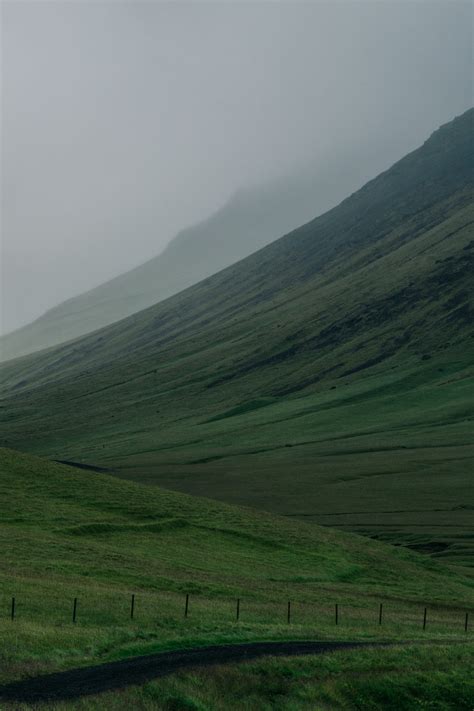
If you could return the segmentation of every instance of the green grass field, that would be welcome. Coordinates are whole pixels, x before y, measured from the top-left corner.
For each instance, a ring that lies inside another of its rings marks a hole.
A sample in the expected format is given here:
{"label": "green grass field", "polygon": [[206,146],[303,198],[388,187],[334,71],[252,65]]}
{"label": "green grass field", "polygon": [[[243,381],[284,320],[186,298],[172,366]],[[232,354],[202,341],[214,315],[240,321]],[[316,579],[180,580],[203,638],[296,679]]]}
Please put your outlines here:
{"label": "green grass field", "polygon": [[[474,646],[457,645],[419,645],[389,649],[340,652],[327,655],[292,659],[267,659],[256,662],[181,673],[140,686],[55,705],[55,711],[74,709],[88,711],[135,709],[139,711],[227,711],[232,708],[241,711],[378,711],[412,711],[416,709],[428,709],[432,711],[471,711],[474,694],[472,671],[474,664]],[[32,707],[25,704],[19,708],[26,711]]]}
{"label": "green grass field", "polygon": [[[140,450],[127,453],[119,438],[108,455],[100,457],[100,443],[89,457],[117,469],[119,475],[152,484],[157,483],[197,495],[210,492],[214,497],[237,504],[252,503],[256,508],[269,509],[285,515],[378,537],[396,544],[401,544],[462,565],[472,565],[474,557],[472,482],[473,458],[471,404],[474,399],[472,367],[460,357],[458,362],[438,360],[429,368],[396,368],[353,382],[335,390],[328,386],[317,393],[291,400],[266,402],[264,406],[228,417],[204,422],[196,420],[167,429],[167,447],[158,448],[151,433],[142,439]],[[201,439],[193,440],[192,435],[198,433]]]}
{"label": "green grass field", "polygon": [[[41,673],[165,649],[222,642],[273,639],[328,639],[456,641],[466,643],[473,631],[464,632],[465,612],[472,607],[474,580],[457,569],[418,554],[361,537],[263,513],[126,482],[102,474],[80,471],[7,450],[0,450],[2,516],[0,536],[2,551],[0,582],[0,682]],[[136,594],[135,619],[130,620],[130,594]],[[73,599],[78,598],[77,623],[72,623]],[[185,593],[190,593],[189,616],[184,618]],[[10,619],[11,596],[16,600],[15,620]],[[423,609],[428,606],[427,629],[422,629]],[[236,599],[241,598],[240,621],[236,621]],[[379,603],[384,605],[382,626],[378,624]],[[339,604],[339,621],[335,625],[334,604]],[[287,622],[287,601],[291,601],[291,622]]]}

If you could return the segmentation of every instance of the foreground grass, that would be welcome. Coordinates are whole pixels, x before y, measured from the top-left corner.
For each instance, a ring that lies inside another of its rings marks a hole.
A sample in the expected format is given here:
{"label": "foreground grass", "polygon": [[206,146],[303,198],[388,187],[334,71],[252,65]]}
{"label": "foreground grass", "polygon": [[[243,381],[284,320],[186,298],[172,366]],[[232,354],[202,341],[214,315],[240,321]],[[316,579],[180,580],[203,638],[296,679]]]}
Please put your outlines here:
{"label": "foreground grass", "polygon": [[[139,686],[47,706],[58,711],[72,709],[92,711],[133,709],[139,711],[228,711],[235,708],[244,711],[332,711],[347,709],[361,711],[413,711],[417,710],[444,711],[472,711],[474,700],[474,647],[465,645],[416,645],[382,649],[365,649],[331,653],[326,655],[295,658],[267,658],[256,662],[188,671]],[[45,707],[22,704],[14,707],[20,711]]]}
{"label": "foreground grass", "polygon": [[[0,528],[1,561],[0,566],[0,681],[7,681],[39,673],[162,650],[223,642],[278,639],[466,639],[464,627],[465,612],[472,607],[473,580],[458,571],[421,555],[364,538],[263,513],[126,482],[107,475],[80,471],[7,450],[0,450],[2,517]],[[73,598],[78,600],[76,623],[72,623]],[[185,594],[190,594],[188,617],[184,617]],[[424,606],[428,607],[427,629],[422,629]],[[130,616],[131,593],[135,594],[134,620]],[[378,625],[379,603],[383,603],[383,625]],[[236,620],[236,599],[241,599],[240,620]],[[11,597],[15,596],[15,619],[11,621]],[[287,603],[291,600],[291,621],[287,621]],[[335,603],[340,614],[335,625]]]}

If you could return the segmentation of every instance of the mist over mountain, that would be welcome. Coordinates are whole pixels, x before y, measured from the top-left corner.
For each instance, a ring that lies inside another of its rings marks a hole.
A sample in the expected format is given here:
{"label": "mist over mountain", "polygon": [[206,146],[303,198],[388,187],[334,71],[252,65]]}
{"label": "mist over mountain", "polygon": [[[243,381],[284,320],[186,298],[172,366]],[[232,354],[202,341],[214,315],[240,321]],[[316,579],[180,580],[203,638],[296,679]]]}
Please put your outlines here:
{"label": "mist over mountain", "polygon": [[217,212],[206,220],[179,233],[157,257],[134,269],[86,293],[62,303],[32,323],[10,334],[0,337],[0,360],[6,360],[67,341],[112,323],[162,300],[243,258],[336,204],[372,176],[370,170],[380,162],[375,155],[365,156],[354,150],[338,160],[308,166],[297,173],[262,185],[240,190]]}
{"label": "mist over mountain", "polygon": [[[98,2],[6,2],[2,4],[2,177],[0,333],[5,334],[26,325],[69,298],[82,294],[155,257],[181,229],[199,223],[221,208],[237,189],[268,184],[314,161],[317,185],[335,162],[340,168],[341,191],[329,196],[337,202],[416,146],[436,127],[466,110],[472,102],[472,7],[470,2],[353,2],[162,2]],[[332,206],[315,196],[312,211],[296,216],[267,237],[270,241]],[[352,173],[355,162],[361,179],[344,183],[344,172]]]}

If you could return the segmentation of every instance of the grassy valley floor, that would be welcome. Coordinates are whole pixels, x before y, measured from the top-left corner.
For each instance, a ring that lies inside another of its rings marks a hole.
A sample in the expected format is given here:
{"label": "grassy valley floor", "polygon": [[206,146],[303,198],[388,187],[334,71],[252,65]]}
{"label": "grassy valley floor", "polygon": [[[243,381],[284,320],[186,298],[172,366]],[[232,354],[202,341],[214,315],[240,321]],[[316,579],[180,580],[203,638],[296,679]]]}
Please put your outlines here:
{"label": "grassy valley floor", "polygon": [[[456,673],[457,643],[465,650],[473,631],[464,629],[466,611],[472,612],[474,581],[455,566],[444,565],[420,554],[354,535],[247,509],[126,482],[101,473],[83,471],[2,449],[0,455],[2,513],[0,541],[3,551],[0,572],[0,684],[58,670],[160,651],[219,643],[277,639],[406,640],[437,643],[428,654],[445,654],[445,664]],[[318,693],[347,695],[339,681],[317,682],[329,662],[315,661],[313,680],[309,671],[310,660],[291,660],[285,673],[285,661],[263,661],[231,671],[227,698],[222,690],[222,673],[210,670],[158,682],[111,696],[107,708],[221,708],[213,701],[220,696],[230,704],[239,684],[253,705],[274,703],[264,695],[276,687],[284,705],[285,694],[303,709],[304,697],[294,696],[295,679],[301,678],[309,700]],[[336,665],[349,658],[357,670],[367,664],[371,653],[386,659],[390,671],[400,653],[402,667],[410,653],[402,649],[330,656]],[[190,702],[168,701],[169,693],[190,698]],[[94,708],[95,700],[77,702],[81,708]],[[134,620],[130,617],[132,592],[135,596]],[[15,619],[11,620],[11,598],[15,596]],[[186,593],[189,597],[188,617],[184,617]],[[72,620],[74,600],[77,597],[76,622]],[[257,683],[260,675],[269,680],[268,686]],[[429,663],[420,665],[420,673],[425,674]],[[424,607],[428,618],[423,630]],[[338,625],[335,619],[335,603],[338,607]],[[380,603],[384,617],[379,625]],[[244,674],[246,683],[235,681]],[[241,601],[238,621],[237,600]],[[459,694],[467,692],[461,684]]]}

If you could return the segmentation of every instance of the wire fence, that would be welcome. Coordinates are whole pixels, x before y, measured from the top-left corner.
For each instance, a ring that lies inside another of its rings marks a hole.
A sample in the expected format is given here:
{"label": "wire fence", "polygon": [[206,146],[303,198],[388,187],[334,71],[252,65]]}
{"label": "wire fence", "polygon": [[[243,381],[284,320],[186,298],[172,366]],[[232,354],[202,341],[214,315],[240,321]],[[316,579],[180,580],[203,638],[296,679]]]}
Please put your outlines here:
{"label": "wire fence", "polygon": [[176,625],[177,621],[202,621],[224,626],[231,623],[264,626],[284,625],[314,628],[332,626],[362,632],[377,629],[402,632],[415,629],[433,632],[469,633],[471,610],[439,604],[428,604],[391,600],[380,602],[365,600],[360,605],[353,602],[339,602],[319,604],[286,599],[278,601],[262,601],[249,598],[212,598],[197,594],[156,593],[144,591],[127,594],[107,592],[103,594],[83,591],[72,597],[59,590],[47,596],[37,596],[33,593],[0,597],[0,619],[9,619],[12,623],[23,620],[34,622],[98,626],[123,625],[128,623],[149,625],[158,623],[162,626]]}

